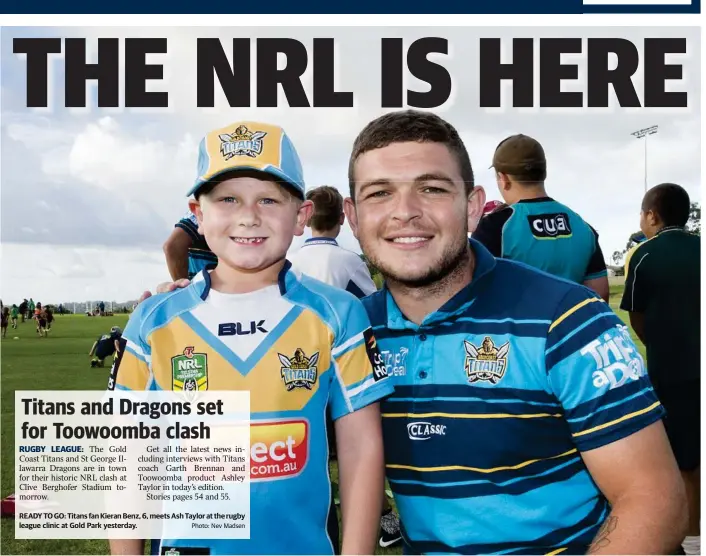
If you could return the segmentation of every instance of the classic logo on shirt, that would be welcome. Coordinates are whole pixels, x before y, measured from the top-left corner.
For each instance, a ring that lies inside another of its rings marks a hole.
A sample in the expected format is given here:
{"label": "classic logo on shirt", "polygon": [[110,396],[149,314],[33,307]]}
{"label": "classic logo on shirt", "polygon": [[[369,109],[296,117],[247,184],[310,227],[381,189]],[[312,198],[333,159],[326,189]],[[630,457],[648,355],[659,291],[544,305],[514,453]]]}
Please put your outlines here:
{"label": "classic logo on shirt", "polygon": [[571,237],[572,233],[569,221],[569,216],[565,213],[553,213],[551,214],[546,214],[528,215],[527,217],[532,234],[539,239],[555,239],[561,237]]}
{"label": "classic logo on shirt", "polygon": [[408,435],[411,440],[429,440],[433,436],[445,436],[446,432],[446,425],[433,424],[429,422],[412,422],[407,424]]}
{"label": "classic logo on shirt", "polygon": [[494,385],[498,383],[504,376],[507,368],[507,357],[511,343],[508,342],[498,348],[490,337],[486,336],[480,346],[476,346],[468,341],[464,340],[464,345],[466,353],[465,362],[465,370],[469,383],[475,383],[481,381],[489,382]]}
{"label": "classic logo on shirt", "polygon": [[314,353],[311,357],[307,357],[301,347],[295,350],[294,356],[290,358],[282,354],[278,353],[279,359],[283,366],[281,368],[281,377],[288,391],[298,388],[305,388],[310,391],[316,380],[318,373],[316,365],[319,357],[319,352]]}
{"label": "classic logo on shirt", "polygon": [[580,350],[582,355],[592,357],[596,364],[597,369],[591,374],[594,387],[598,389],[607,386],[609,390],[619,387],[629,381],[636,381],[646,374],[644,362],[630,337],[627,327],[618,325],[617,329],[618,333],[608,332],[597,338]]}
{"label": "classic logo on shirt", "polygon": [[172,386],[174,391],[195,392],[199,390],[203,391],[208,389],[208,379],[207,356],[205,353],[194,353],[194,347],[190,346],[185,348],[182,354],[171,358],[172,364],[172,375],[173,381]]}
{"label": "classic logo on shirt", "polygon": [[219,139],[221,140],[220,151],[226,161],[235,156],[246,156],[254,158],[261,154],[263,149],[263,139],[267,133],[260,131],[250,132],[246,126],[240,124],[232,134],[220,134]]}

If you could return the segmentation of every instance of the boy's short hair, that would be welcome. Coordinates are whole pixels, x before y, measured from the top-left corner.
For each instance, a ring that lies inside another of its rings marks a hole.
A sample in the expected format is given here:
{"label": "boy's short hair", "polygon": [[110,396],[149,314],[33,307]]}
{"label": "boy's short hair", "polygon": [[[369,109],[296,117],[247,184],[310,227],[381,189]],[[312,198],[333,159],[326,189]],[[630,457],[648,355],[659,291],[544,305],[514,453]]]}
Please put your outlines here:
{"label": "boy's short hair", "polygon": [[343,198],[339,191],[334,187],[330,186],[321,186],[307,192],[306,199],[312,201],[314,205],[314,210],[309,224],[312,229],[320,231],[325,231],[333,229],[339,222],[340,218],[343,213]]}
{"label": "boy's short hair", "polygon": [[439,143],[444,144],[456,158],[460,168],[461,176],[465,184],[466,193],[470,194],[474,186],[474,176],[470,159],[467,150],[456,129],[450,124],[434,113],[411,110],[405,110],[386,114],[370,122],[360,133],[354,143],[349,163],[348,174],[351,198],[355,200],[355,186],[354,165],[358,158],[363,154],[369,151],[385,147],[391,144],[400,142]]}
{"label": "boy's short hair", "polygon": [[673,183],[662,183],[650,189],[645,195],[641,207],[643,211],[652,211],[656,213],[661,221],[666,226],[685,226],[688,222],[690,210],[690,199],[688,194],[685,189],[678,185]]}

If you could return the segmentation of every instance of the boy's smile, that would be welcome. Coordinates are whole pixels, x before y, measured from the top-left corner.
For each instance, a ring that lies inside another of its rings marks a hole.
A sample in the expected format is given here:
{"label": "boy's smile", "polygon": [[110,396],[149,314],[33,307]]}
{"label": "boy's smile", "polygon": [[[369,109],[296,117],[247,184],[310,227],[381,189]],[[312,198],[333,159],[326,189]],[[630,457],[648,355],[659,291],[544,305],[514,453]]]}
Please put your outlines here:
{"label": "boy's smile", "polygon": [[252,286],[262,287],[275,280],[294,236],[303,234],[306,221],[312,209],[312,202],[302,202],[282,186],[264,174],[260,175],[247,174],[222,181],[190,203],[191,208],[198,220],[200,232],[204,235],[210,248],[218,258],[218,265],[212,274],[212,279],[230,289],[226,284],[244,284],[243,274],[247,274],[252,281]]}

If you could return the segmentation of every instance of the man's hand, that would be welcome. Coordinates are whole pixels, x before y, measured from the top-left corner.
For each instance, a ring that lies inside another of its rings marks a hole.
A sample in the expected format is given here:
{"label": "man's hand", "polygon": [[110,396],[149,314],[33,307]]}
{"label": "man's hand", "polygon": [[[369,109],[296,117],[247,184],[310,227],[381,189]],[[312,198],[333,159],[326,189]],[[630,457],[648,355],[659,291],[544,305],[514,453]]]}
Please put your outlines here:
{"label": "man's hand", "polygon": [[[174,282],[165,282],[158,285],[156,289],[156,294],[167,293],[173,291],[180,288],[184,288],[191,284],[190,280],[186,279],[181,279]],[[138,300],[138,304],[142,302],[153,295],[149,290],[145,290]]]}

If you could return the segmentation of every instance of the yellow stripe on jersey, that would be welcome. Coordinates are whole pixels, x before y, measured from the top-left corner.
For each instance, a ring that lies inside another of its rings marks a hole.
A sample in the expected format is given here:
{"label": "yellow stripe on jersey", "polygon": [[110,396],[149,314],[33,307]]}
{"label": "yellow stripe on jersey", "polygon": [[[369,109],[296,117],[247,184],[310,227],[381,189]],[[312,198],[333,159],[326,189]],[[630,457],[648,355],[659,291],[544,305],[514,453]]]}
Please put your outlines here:
{"label": "yellow stripe on jersey", "polygon": [[596,298],[589,298],[591,299],[586,299],[580,302],[567,311],[563,314],[550,325],[549,331],[550,331],[557,326],[572,314],[574,313],[584,306],[590,303],[595,302],[602,301],[602,299]]}
{"label": "yellow stripe on jersey", "polygon": [[510,466],[502,466],[491,468],[479,468],[475,467],[454,465],[450,466],[426,467],[420,467],[398,464],[387,464],[386,467],[393,469],[403,469],[424,472],[451,471],[453,470],[472,471],[483,473],[491,473],[499,471],[512,470],[516,470],[540,461],[556,459],[576,453],[577,449],[574,448],[561,454],[556,455],[551,457],[528,460],[518,464]]}
{"label": "yellow stripe on jersey", "polygon": [[368,377],[372,375],[373,369],[365,347],[365,343],[361,342],[359,345],[340,356],[335,358],[341,372],[341,378],[344,384],[343,385],[346,389],[355,384],[359,383]]}
{"label": "yellow stripe on jersey", "polygon": [[[194,377],[200,389],[251,391],[250,412],[294,411],[303,409],[316,393],[322,380],[329,380],[327,373],[331,364],[331,347],[333,340],[333,333],[315,313],[305,309],[260,360],[243,376],[243,371],[200,336],[194,332],[188,324],[179,318],[170,321],[167,325],[152,332],[150,342],[154,347],[151,360],[156,383],[163,390],[183,389],[183,376],[176,365],[185,348],[191,348],[193,357],[205,355],[205,371],[195,371]],[[287,382],[291,376],[288,370],[315,369],[316,377],[309,389],[299,387],[287,390]],[[279,355],[290,361],[290,366],[286,368]],[[314,364],[307,368],[307,364],[318,354]]]}
{"label": "yellow stripe on jersey", "polygon": [[119,366],[117,370],[116,383],[117,387],[127,388],[131,390],[144,390],[147,386],[149,382],[150,372],[147,363],[137,357],[126,348],[123,353]]}
{"label": "yellow stripe on jersey", "polygon": [[561,413],[553,414],[546,413],[532,414],[509,414],[505,413],[473,414],[469,414],[434,412],[429,413],[384,413],[380,415],[385,418],[416,418],[443,417],[465,419],[484,419],[507,418],[519,418],[523,419],[551,417],[556,418],[562,417]]}
{"label": "yellow stripe on jersey", "polygon": [[602,424],[589,429],[572,434],[572,436],[576,437],[585,435],[611,426],[646,413],[656,408],[661,405],[659,400],[648,407],[628,414],[607,423]]}

